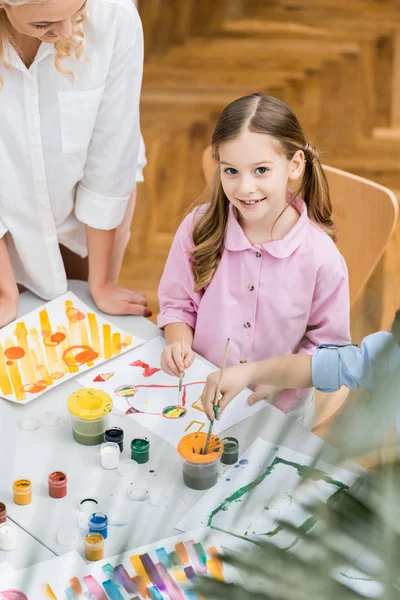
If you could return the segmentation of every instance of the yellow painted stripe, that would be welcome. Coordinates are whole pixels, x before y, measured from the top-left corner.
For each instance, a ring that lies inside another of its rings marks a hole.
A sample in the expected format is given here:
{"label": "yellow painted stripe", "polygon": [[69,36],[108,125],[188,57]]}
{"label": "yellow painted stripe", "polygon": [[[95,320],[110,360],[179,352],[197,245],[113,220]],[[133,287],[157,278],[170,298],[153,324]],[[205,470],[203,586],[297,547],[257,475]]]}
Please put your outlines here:
{"label": "yellow painted stripe", "polygon": [[54,593],[52,589],[49,584],[42,584],[41,589],[42,592],[44,596],[45,596],[50,600],[57,600],[57,598]]}
{"label": "yellow painted stripe", "polygon": [[4,395],[8,395],[12,394],[12,387],[8,375],[4,353],[2,344],[0,342],[0,386],[1,390]]}
{"label": "yellow painted stripe", "polygon": [[[57,327],[57,330],[62,333],[66,336],[64,340],[60,345],[60,349],[61,355],[72,345],[69,334],[68,329],[62,325]],[[71,374],[79,372],[78,366],[77,368],[76,362],[71,354],[69,362],[72,364],[67,364],[61,359],[62,366],[64,371],[68,370]]]}
{"label": "yellow painted stripe", "polygon": [[[48,346],[44,344],[45,353],[47,358],[47,368],[50,374],[57,371],[62,370],[58,362],[58,357],[56,349],[54,346]],[[46,307],[39,313],[41,330],[43,338],[52,335],[52,330],[50,321]]]}
{"label": "yellow painted stripe", "polygon": [[[80,343],[79,327],[77,322],[72,322],[67,316],[68,320],[68,324],[69,336],[72,342],[72,345],[79,345]],[[68,300],[66,300],[65,305],[66,309],[66,313],[71,309],[75,308],[72,301]]]}
{"label": "yellow painted stripe", "polygon": [[224,581],[224,578],[219,559],[213,558],[212,558],[207,561],[207,565],[211,578],[215,579],[219,581]]}
{"label": "yellow painted stripe", "polygon": [[26,327],[25,322],[21,321],[16,324],[15,335],[16,336],[18,345],[24,349],[25,356],[20,359],[20,362],[25,382],[28,383],[35,383],[35,375],[34,370],[31,363],[30,356],[30,349],[28,343],[28,333]]}
{"label": "yellow painted stripe", "polygon": [[115,356],[119,355],[121,351],[121,334],[119,333],[114,333],[112,336],[112,355]]}
{"label": "yellow painted stripe", "polygon": [[103,324],[103,332],[104,354],[104,359],[107,360],[111,358],[112,357],[111,346],[111,326],[108,324]]}
{"label": "yellow painted stripe", "polygon": [[[86,321],[83,320],[79,321],[79,327],[81,339],[81,344],[83,345],[90,346],[89,338],[85,322]],[[94,362],[92,361],[87,361],[86,363],[88,367],[94,366]]]}
{"label": "yellow painted stripe", "polygon": [[13,364],[8,365],[8,369],[9,375],[14,392],[15,396],[16,396],[17,400],[24,400],[26,397],[25,392],[22,390],[23,384],[19,369],[16,361],[9,361]]}
{"label": "yellow painted stripe", "polygon": [[130,561],[137,575],[141,577],[145,581],[146,585],[151,585],[151,582],[146,572],[140,559],[140,555],[137,554],[130,557]]}
{"label": "yellow painted stripe", "polygon": [[38,361],[35,371],[37,371],[36,381],[39,379],[43,379],[46,383],[47,387],[52,385],[52,380],[48,371],[47,364],[45,358],[43,354],[39,336],[37,329],[33,328],[29,331]]}
{"label": "yellow painted stripe", "polygon": [[97,319],[96,315],[92,313],[88,313],[88,317],[89,327],[91,339],[91,344],[94,351],[102,358],[102,351],[101,347],[99,331],[98,326]]}

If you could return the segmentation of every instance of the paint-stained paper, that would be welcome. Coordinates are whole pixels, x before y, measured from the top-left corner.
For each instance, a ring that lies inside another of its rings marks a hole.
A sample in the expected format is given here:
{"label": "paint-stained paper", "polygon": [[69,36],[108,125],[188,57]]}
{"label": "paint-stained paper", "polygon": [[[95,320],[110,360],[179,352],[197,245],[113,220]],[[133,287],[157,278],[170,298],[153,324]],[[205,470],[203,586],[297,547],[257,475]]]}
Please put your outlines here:
{"label": "paint-stained paper", "polygon": [[[181,395],[178,397],[179,379],[162,372],[160,365],[160,358],[165,346],[165,339],[156,337],[133,351],[110,362],[103,368],[92,371],[79,378],[77,382],[86,387],[92,387],[104,390],[112,397],[114,408],[136,420],[156,434],[176,447],[180,439],[186,434],[198,432],[208,432],[209,421],[202,408],[201,397],[207,376],[217,369],[208,366],[197,357],[192,366],[186,370]],[[247,399],[251,392],[245,389],[226,408],[220,421],[214,421],[213,433],[217,434],[265,408],[265,403],[260,402],[253,406],[248,406]],[[265,410],[277,410],[270,406]]]}
{"label": "paint-stained paper", "polygon": [[8,590],[16,595],[3,597],[19,600],[46,598],[50,600],[70,600],[87,597],[96,600],[124,600],[130,598],[149,598],[177,600],[199,600],[192,588],[195,580],[199,575],[211,577],[221,581],[238,581],[235,570],[225,565],[217,558],[221,551],[221,542],[224,536],[208,536],[207,532],[201,530],[179,535],[128,551],[122,554],[87,564],[74,552],[68,554],[32,567],[5,579],[0,579],[0,599],[6,591],[8,582]]}
{"label": "paint-stained paper", "polygon": [[358,474],[323,463],[318,463],[316,475],[297,489],[308,467],[314,460],[310,457],[284,447],[275,445],[257,438],[235,465],[223,473],[215,487],[210,489],[176,526],[178,530],[186,531],[195,527],[205,526],[232,536],[239,540],[256,541],[268,538],[272,542],[283,548],[290,547],[296,540],[294,535],[283,530],[279,525],[280,519],[288,520],[296,526],[303,525],[305,529],[312,524],[309,520],[310,514],[303,508],[302,503],[316,497],[325,501],[351,486],[357,478]]}
{"label": "paint-stained paper", "polygon": [[8,400],[18,403],[25,404],[62,382],[127,351],[143,343],[144,340],[121,330],[108,322],[90,309],[72,293],[68,292],[26,315],[0,330],[0,395]]}

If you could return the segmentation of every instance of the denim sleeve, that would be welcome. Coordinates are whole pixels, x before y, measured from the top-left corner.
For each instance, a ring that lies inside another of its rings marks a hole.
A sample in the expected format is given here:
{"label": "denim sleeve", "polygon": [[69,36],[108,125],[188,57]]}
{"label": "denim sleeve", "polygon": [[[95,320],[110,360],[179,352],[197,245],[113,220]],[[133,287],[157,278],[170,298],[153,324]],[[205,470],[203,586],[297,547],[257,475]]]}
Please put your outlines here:
{"label": "denim sleeve", "polygon": [[312,376],[313,384],[319,391],[330,392],[337,390],[343,385],[351,389],[362,387],[368,390],[372,388],[376,374],[376,366],[377,360],[382,354],[386,348],[394,346],[385,364],[386,368],[390,366],[400,368],[400,349],[392,343],[393,339],[390,333],[382,331],[363,338],[360,348],[354,345],[339,346],[327,345],[319,346],[313,356],[312,363]]}

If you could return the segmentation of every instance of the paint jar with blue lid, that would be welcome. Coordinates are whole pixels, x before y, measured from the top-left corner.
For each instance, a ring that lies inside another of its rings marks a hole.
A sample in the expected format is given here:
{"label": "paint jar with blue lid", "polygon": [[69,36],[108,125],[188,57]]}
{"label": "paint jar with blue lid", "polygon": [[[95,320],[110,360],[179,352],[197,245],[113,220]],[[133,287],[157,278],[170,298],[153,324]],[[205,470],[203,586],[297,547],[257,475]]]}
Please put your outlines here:
{"label": "paint jar with blue lid", "polygon": [[99,512],[95,512],[89,517],[88,524],[90,533],[98,533],[102,535],[105,540],[107,538],[108,530],[108,520],[107,516],[103,513]]}

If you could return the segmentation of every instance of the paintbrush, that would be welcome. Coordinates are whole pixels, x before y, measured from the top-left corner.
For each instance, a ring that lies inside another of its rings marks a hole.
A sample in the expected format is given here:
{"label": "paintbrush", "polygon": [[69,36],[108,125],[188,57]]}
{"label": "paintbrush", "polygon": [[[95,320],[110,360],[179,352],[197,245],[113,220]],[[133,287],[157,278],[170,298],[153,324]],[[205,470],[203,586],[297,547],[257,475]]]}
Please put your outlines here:
{"label": "paintbrush", "polygon": [[[185,371],[181,371],[179,377],[178,398],[178,406],[180,406],[182,390],[183,386],[183,378],[185,374]],[[181,356],[182,362],[183,364],[184,356],[184,324],[182,321],[182,331],[181,352]]]}
{"label": "paintbrush", "polygon": [[[228,338],[226,343],[223,360],[220,372],[216,390],[214,401],[213,409],[215,418],[219,418],[219,403],[220,389],[222,378],[226,363],[228,349],[230,338]],[[212,432],[214,422],[213,418],[210,423],[203,454],[207,454]]]}

